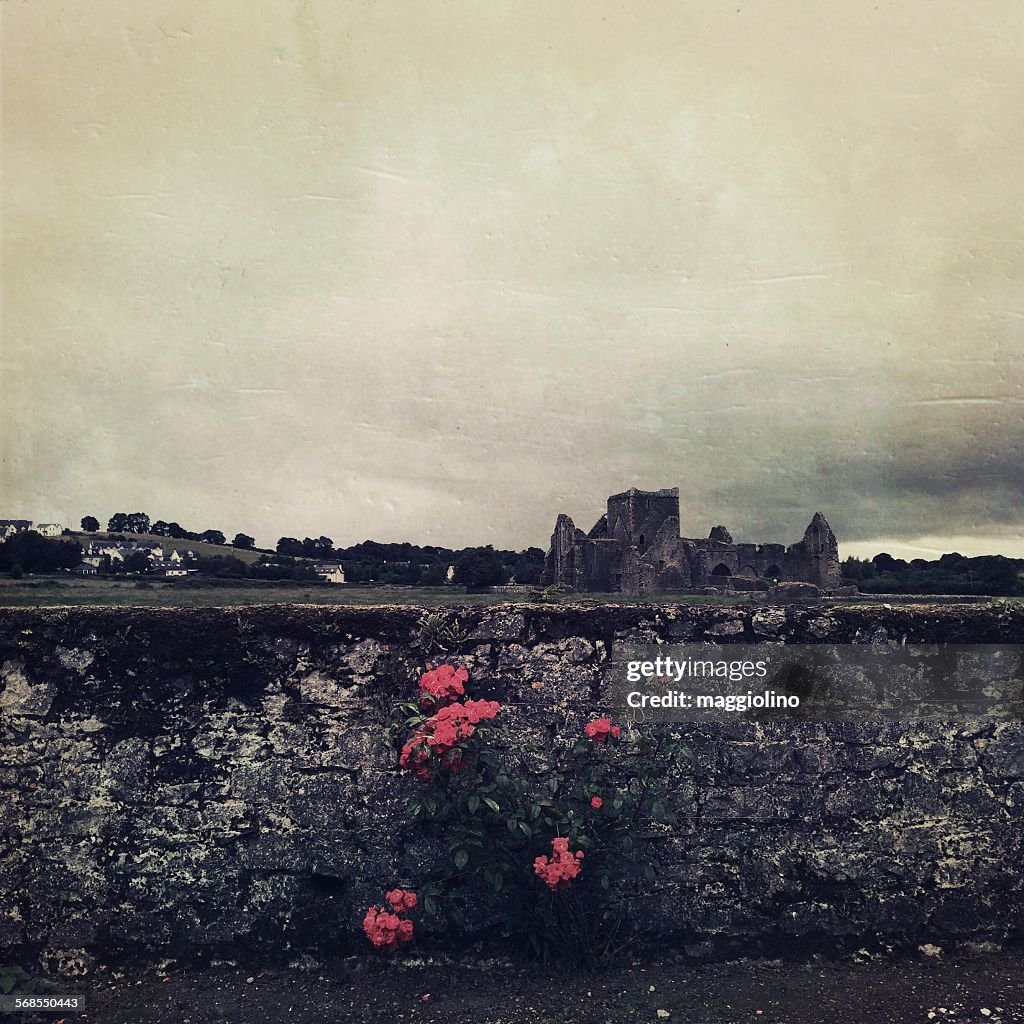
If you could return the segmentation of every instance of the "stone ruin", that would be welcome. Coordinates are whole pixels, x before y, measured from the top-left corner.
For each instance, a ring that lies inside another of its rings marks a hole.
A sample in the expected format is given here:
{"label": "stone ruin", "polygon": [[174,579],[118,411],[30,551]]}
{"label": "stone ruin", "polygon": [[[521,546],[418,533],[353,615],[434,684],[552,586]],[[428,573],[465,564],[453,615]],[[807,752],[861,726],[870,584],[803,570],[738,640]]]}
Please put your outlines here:
{"label": "stone ruin", "polygon": [[587,534],[576,528],[570,516],[559,514],[545,563],[543,581],[546,586],[560,586],[574,592],[601,592],[637,595],[678,592],[756,591],[798,582],[828,593],[840,589],[841,575],[836,537],[821,512],[815,513],[800,542],[787,546],[776,543],[736,543],[725,526],[714,526],[706,539],[683,538],[680,534],[679,488],[645,491],[633,488],[608,498],[607,511]]}

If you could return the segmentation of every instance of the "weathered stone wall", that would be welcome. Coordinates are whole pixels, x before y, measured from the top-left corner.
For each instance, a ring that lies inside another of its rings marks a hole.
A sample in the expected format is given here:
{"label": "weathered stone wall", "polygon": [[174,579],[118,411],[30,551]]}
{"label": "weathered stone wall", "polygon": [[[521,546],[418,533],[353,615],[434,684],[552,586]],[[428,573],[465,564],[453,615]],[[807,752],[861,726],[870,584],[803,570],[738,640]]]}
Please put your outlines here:
{"label": "weathered stone wall", "polygon": [[[393,700],[411,695],[417,670],[438,654],[416,608],[0,610],[0,945],[61,958],[85,951],[105,956],[156,949],[179,953],[241,942],[286,955],[309,944],[354,942],[361,912],[395,882],[415,884],[430,856],[405,825],[404,809],[416,783],[396,770],[394,752],[380,744],[381,724]],[[1018,726],[736,724],[693,731],[696,769],[673,789],[680,820],[670,863],[651,890],[661,928],[679,942],[728,944],[746,950],[777,948],[791,939],[825,946],[875,935],[892,942],[1005,941],[1021,929],[1024,792],[1024,729]],[[616,642],[710,638],[723,643],[775,638],[797,641],[1021,642],[1024,618],[1019,608],[962,606],[904,608],[507,606],[447,610],[468,636],[461,659],[471,667],[475,694],[516,703],[515,712],[536,729],[574,736],[603,701],[603,666]]]}

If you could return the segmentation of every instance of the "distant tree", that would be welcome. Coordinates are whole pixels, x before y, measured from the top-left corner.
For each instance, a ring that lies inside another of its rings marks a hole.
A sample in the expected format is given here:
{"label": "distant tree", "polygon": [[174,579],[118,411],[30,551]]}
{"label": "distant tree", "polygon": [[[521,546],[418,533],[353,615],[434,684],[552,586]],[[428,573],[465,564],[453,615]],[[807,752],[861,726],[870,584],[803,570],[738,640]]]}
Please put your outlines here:
{"label": "distant tree", "polygon": [[208,530],[199,535],[199,540],[205,543],[216,545],[224,545],[226,541],[225,535],[220,530]]}
{"label": "distant tree", "polygon": [[119,511],[109,518],[106,531],[110,532],[123,533],[129,529],[129,518],[127,514]]}
{"label": "distant tree", "polygon": [[515,577],[516,582],[522,584],[539,584],[544,567],[545,553],[540,548],[532,547],[520,552],[516,553],[510,558],[505,560],[505,564],[511,575]]}
{"label": "distant tree", "polygon": [[74,568],[81,560],[82,547],[75,541],[60,541],[45,539],[37,531],[29,530],[13,535],[0,545],[0,571],[9,571],[17,565],[27,572],[51,572],[66,568]]}
{"label": "distant tree", "polygon": [[185,539],[188,535],[187,531],[176,522],[167,523],[167,531],[165,535],[174,539]]}
{"label": "distant tree", "polygon": [[195,565],[201,573],[207,574],[219,577],[243,577],[247,575],[248,568],[245,563],[236,557],[216,555],[217,556],[200,556]]}
{"label": "distant tree", "polygon": [[325,536],[321,536],[317,538],[306,537],[302,542],[302,555],[305,557],[315,559],[331,558],[335,553],[332,539]]}
{"label": "distant tree", "polygon": [[478,586],[499,585],[507,582],[508,576],[500,558],[491,545],[483,548],[467,549],[455,563],[454,582],[460,585]]}
{"label": "distant tree", "polygon": [[232,546],[239,549],[252,550],[256,539],[243,533],[237,533],[232,542]]}
{"label": "distant tree", "polygon": [[154,535],[165,537],[169,536],[169,525],[166,521],[158,520],[151,524],[149,532]]}
{"label": "distant tree", "polygon": [[151,568],[150,561],[147,555],[141,551],[134,551],[127,556],[124,563],[124,568],[126,572],[139,573],[148,573]]}
{"label": "distant tree", "polygon": [[885,552],[881,552],[873,557],[872,561],[877,572],[881,573],[886,572],[894,572],[907,568],[908,563],[901,559],[897,559]]}
{"label": "distant tree", "polygon": [[303,557],[303,543],[295,538],[287,537],[283,537],[278,540],[276,547],[277,553],[283,555],[291,557]]}
{"label": "distant tree", "polygon": [[149,532],[150,524],[150,520],[147,514],[139,512],[129,514],[127,518],[128,521],[125,529],[129,532],[140,534]]}
{"label": "distant tree", "polygon": [[845,580],[854,582],[871,578],[876,575],[875,564],[869,560],[862,560],[850,555],[841,564],[842,575]]}
{"label": "distant tree", "polygon": [[[421,569],[419,580],[419,585],[424,586],[440,586],[447,582],[446,575],[446,567],[438,563],[432,563]],[[346,567],[346,578],[348,572]]]}
{"label": "distant tree", "polygon": [[83,532],[94,533],[98,531],[100,527],[99,521],[94,516],[86,516],[81,519],[81,528]]}

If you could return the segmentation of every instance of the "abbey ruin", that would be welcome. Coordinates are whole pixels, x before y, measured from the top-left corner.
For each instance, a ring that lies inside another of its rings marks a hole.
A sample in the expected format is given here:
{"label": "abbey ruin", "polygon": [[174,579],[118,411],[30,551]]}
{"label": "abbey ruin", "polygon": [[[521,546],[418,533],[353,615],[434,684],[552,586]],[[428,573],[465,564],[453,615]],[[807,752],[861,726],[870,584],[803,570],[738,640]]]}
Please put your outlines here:
{"label": "abbey ruin", "polygon": [[696,591],[711,587],[724,590],[764,590],[779,582],[805,582],[829,591],[841,586],[841,575],[836,538],[823,515],[815,513],[800,542],[787,546],[776,543],[735,543],[725,526],[715,526],[705,540],[680,537],[679,488],[645,491],[633,488],[608,498],[607,511],[587,534],[576,528],[570,516],[559,514],[546,558],[543,580],[546,585],[559,585],[576,592],[616,592],[634,595]]}

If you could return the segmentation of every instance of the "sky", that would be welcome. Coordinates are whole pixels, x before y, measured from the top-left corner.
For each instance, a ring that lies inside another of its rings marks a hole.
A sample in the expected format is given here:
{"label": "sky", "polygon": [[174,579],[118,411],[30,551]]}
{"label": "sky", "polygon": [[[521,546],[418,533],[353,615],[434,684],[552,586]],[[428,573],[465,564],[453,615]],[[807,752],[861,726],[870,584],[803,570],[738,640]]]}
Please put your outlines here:
{"label": "sky", "polygon": [[679,486],[683,536],[701,536],[722,522],[737,540],[794,543],[818,510],[838,534],[841,555],[1024,554],[1024,25],[1017,0],[846,0],[611,2],[596,0],[381,3],[374,0],[150,0],[146,3],[9,0],[2,5],[2,227],[0,231],[0,515],[76,525],[82,516],[139,511],[197,530],[245,531],[269,546],[280,536],[330,535],[339,547],[365,540],[545,549],[559,511],[589,530],[611,492]]}

